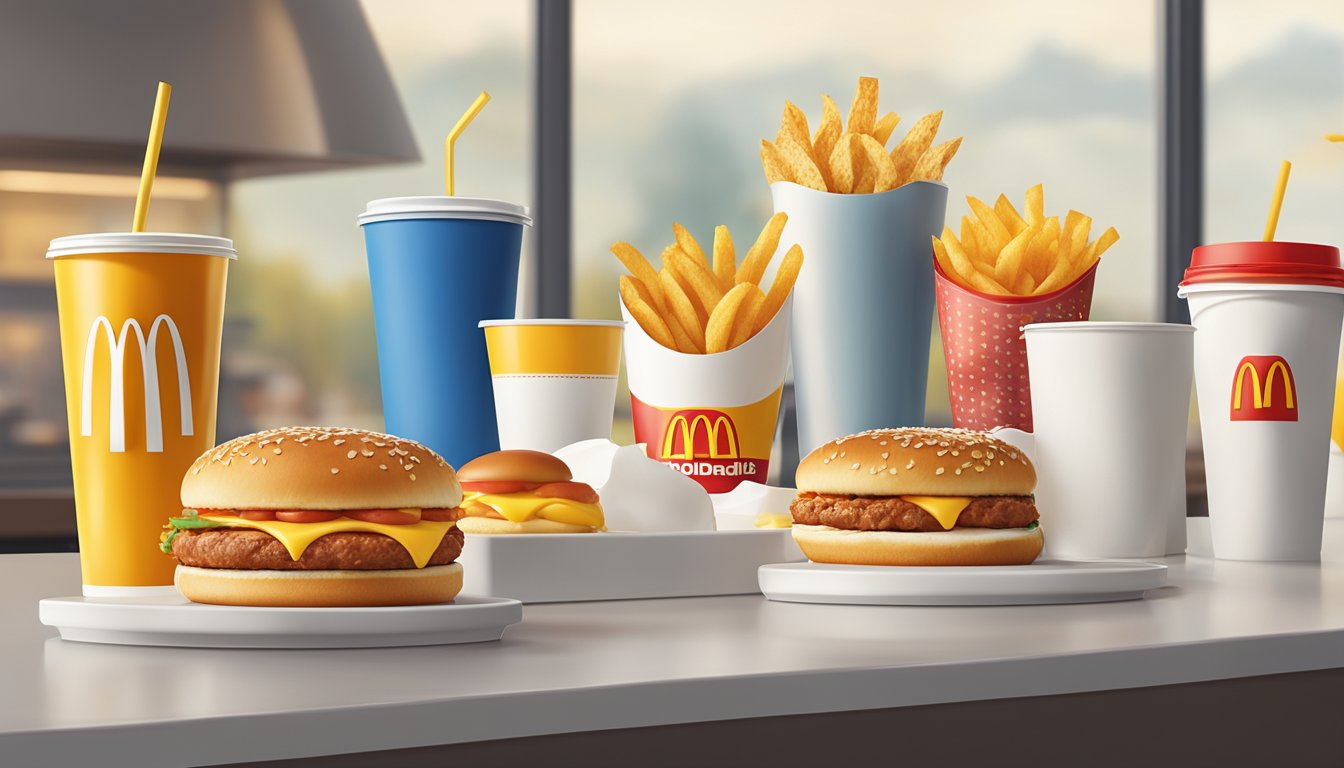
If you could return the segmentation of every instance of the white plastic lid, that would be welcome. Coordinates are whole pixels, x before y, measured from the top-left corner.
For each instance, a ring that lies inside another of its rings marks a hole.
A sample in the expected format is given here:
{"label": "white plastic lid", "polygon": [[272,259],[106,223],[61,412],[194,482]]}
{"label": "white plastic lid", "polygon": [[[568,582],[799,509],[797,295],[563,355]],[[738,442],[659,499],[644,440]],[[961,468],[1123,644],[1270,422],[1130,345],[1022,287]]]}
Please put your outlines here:
{"label": "white plastic lid", "polygon": [[116,233],[94,233],[55,238],[50,243],[46,258],[50,259],[85,254],[130,253],[168,253],[218,256],[236,260],[237,256],[232,239],[205,235],[151,232],[120,232]]}
{"label": "white plastic lid", "polygon": [[1177,296],[1185,299],[1189,294],[1202,293],[1227,292],[1306,292],[1344,294],[1344,288],[1322,285],[1294,283],[1225,283],[1212,282],[1183,285],[1178,286]]}
{"label": "white plastic lid", "polygon": [[1193,326],[1185,324],[1173,323],[1115,321],[1078,321],[1076,322],[1048,322],[1027,324],[1021,328],[1024,332],[1059,331],[1110,331],[1167,332],[1194,332]]}
{"label": "white plastic lid", "polygon": [[626,322],[619,320],[562,319],[551,319],[537,318],[535,319],[498,319],[482,320],[477,325],[481,328],[503,326],[586,326],[609,327],[626,327]]}
{"label": "white plastic lid", "polygon": [[448,196],[416,196],[378,199],[368,203],[365,212],[358,216],[359,226],[382,221],[443,218],[500,221],[531,226],[532,222],[527,206],[493,199]]}

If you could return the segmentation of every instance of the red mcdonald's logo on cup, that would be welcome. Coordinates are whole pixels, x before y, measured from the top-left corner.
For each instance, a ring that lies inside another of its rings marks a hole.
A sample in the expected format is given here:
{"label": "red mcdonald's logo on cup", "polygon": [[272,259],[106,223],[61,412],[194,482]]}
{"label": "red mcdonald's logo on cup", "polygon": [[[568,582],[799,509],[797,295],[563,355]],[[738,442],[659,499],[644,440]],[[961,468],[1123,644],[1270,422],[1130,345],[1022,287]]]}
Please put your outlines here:
{"label": "red mcdonald's logo on cup", "polygon": [[736,428],[731,419],[721,411],[706,409],[680,410],[672,416],[666,427],[662,443],[661,457],[665,460],[680,459],[684,460],[703,459],[737,459],[739,455],[739,444]]}
{"label": "red mcdonald's logo on cup", "polygon": [[1297,396],[1292,370],[1284,357],[1269,355],[1250,355],[1242,358],[1236,369],[1232,390],[1230,417],[1232,421],[1298,421]]}

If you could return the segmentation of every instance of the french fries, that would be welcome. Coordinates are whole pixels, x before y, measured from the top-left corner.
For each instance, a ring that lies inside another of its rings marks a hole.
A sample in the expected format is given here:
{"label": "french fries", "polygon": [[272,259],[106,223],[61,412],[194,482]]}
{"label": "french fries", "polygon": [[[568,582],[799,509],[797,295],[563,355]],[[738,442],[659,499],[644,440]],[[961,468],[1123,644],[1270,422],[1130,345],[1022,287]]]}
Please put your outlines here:
{"label": "french fries", "polygon": [[[728,227],[720,225],[714,232],[712,264],[692,235],[680,223],[672,225],[675,242],[663,249],[661,269],[656,269],[632,244],[621,242],[612,245],[612,252],[632,274],[620,276],[620,296],[627,309],[648,336],[666,348],[687,354],[714,354],[738,347],[766,327],[782,308],[797,281],[803,265],[803,250],[795,243],[785,255],[767,292],[760,285],[779,244],[788,216],[781,212],[771,217],[739,265]],[[793,130],[807,131],[805,121]]]}
{"label": "french fries", "polygon": [[698,301],[696,303],[705,309],[706,318],[710,313],[710,309],[719,303],[725,293],[719,288],[714,274],[710,269],[702,253],[698,258],[694,258],[679,250],[670,255],[668,263],[681,285],[689,287]]}
{"label": "french fries", "polygon": [[846,122],[842,122],[839,108],[830,96],[823,95],[823,112],[815,133],[809,140],[807,119],[802,110],[787,100],[775,141],[761,140],[761,159],[767,182],[788,181],[820,191],[843,194],[865,194],[886,192],[913,181],[924,180],[940,181],[947,166],[961,145],[961,137],[933,145],[942,117],[941,110],[920,118],[893,150],[885,149],[901,117],[892,111],[878,117],[878,79],[861,76]]}
{"label": "french fries", "polygon": [[763,310],[760,315],[759,324],[754,330],[754,333],[764,328],[765,324],[777,314],[785,302],[801,270],[803,259],[803,253],[800,245],[794,244],[786,254],[777,273],[769,291],[765,296]]}
{"label": "french fries", "polygon": [[619,287],[622,300],[644,330],[659,343],[666,347],[677,349],[677,344],[668,326],[646,297],[650,291],[643,283],[627,275],[621,275],[619,283]]}
{"label": "french fries", "polygon": [[1090,269],[1120,237],[1114,228],[1108,228],[1095,240],[1089,242],[1092,218],[1070,209],[1061,224],[1059,216],[1045,217],[1043,186],[1038,184],[1026,191],[1023,217],[1006,196],[1000,194],[993,207],[972,196],[966,197],[971,213],[962,218],[960,239],[947,227],[932,242],[935,260],[946,277],[966,288],[993,295],[1033,296],[1047,294],[1070,285]]}
{"label": "french fries", "polygon": [[736,277],[736,259],[734,245],[730,232],[725,225],[718,225],[715,230],[713,245],[713,270],[720,289],[725,292],[733,287]]}
{"label": "french fries", "polygon": [[764,317],[763,313],[766,295],[758,285],[750,284],[752,288],[746,297],[734,320],[734,329],[729,344],[730,349],[743,343],[766,326],[764,322],[758,324],[758,320]]}
{"label": "french fries", "polygon": [[734,322],[749,291],[756,286],[750,283],[739,283],[730,290],[714,308],[706,327],[706,351],[710,354],[726,351],[734,331]]}
{"label": "french fries", "polygon": [[736,282],[749,282],[759,284],[782,235],[783,228],[787,221],[787,214],[780,212],[773,215],[747,253],[741,265],[737,269]]}

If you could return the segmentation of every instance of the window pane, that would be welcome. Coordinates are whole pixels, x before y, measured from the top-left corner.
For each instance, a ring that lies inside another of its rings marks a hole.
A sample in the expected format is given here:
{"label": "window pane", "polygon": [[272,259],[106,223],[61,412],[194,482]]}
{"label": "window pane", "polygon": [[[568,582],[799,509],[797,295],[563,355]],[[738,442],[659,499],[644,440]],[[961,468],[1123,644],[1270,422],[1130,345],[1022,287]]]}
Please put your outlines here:
{"label": "window pane", "polygon": [[496,198],[531,205],[531,121],[532,3],[527,0],[475,0],[447,3],[436,0],[365,0],[364,11],[407,112],[422,158],[419,163],[377,169],[332,172],[242,181],[232,187],[230,228],[240,255],[231,274],[227,311],[232,336],[226,338],[219,432],[220,440],[260,427],[309,422],[383,428],[375,342],[363,240],[355,219],[369,200],[384,197],[443,194],[443,138],[481,90],[488,90],[493,98],[456,145],[456,191],[461,195]]}
{"label": "window pane", "polygon": [[[1093,312],[1094,319],[1158,320],[1156,225],[1156,3],[1100,3],[1049,0],[1009,6],[988,0],[936,2],[838,0],[821,5],[812,2],[669,0],[633,4],[610,0],[578,0],[575,4],[575,313],[587,317],[618,317],[615,285],[619,266],[607,250],[613,240],[628,240],[655,256],[671,241],[670,222],[681,221],[704,241],[717,223],[728,224],[740,242],[752,238],[771,212],[770,195],[759,164],[759,140],[775,136],[786,98],[802,107],[814,127],[820,114],[820,93],[832,94],[846,112],[859,74],[881,77],[881,111],[895,110],[903,116],[898,136],[923,113],[945,109],[940,137],[967,137],[945,178],[951,189],[947,220],[955,223],[967,210],[965,194],[991,200],[1001,192],[1019,201],[1027,186],[1044,181],[1048,212],[1074,208],[1094,216],[1098,227],[1115,226],[1123,240],[1107,254],[1099,274]],[[950,423],[941,349],[935,345],[931,362],[928,418],[931,423]]]}
{"label": "window pane", "polygon": [[[161,176],[155,185],[151,226],[158,230],[225,234],[235,239],[240,256],[230,271],[224,338],[217,437],[221,441],[262,427],[315,422],[380,428],[382,421],[373,328],[363,242],[355,218],[371,198],[442,193],[444,136],[482,88],[494,98],[458,145],[457,189],[462,194],[531,203],[531,84],[533,4],[530,0],[368,0],[362,7],[408,114],[423,159],[418,164],[263,178],[233,183]],[[131,212],[139,177],[80,167],[37,167],[36,162],[18,166],[0,165],[0,494],[34,488],[70,489],[68,439],[52,270],[42,257],[50,238],[77,233],[124,230]]]}
{"label": "window pane", "polygon": [[1344,145],[1325,142],[1324,133],[1344,133],[1344,14],[1337,5],[1306,0],[1286,0],[1270,4],[1241,0],[1223,0],[1206,4],[1207,85],[1205,243],[1260,239],[1281,160],[1291,160],[1293,168],[1277,231],[1278,239],[1339,245],[1344,242],[1344,218],[1339,215],[1339,192],[1344,173]]}

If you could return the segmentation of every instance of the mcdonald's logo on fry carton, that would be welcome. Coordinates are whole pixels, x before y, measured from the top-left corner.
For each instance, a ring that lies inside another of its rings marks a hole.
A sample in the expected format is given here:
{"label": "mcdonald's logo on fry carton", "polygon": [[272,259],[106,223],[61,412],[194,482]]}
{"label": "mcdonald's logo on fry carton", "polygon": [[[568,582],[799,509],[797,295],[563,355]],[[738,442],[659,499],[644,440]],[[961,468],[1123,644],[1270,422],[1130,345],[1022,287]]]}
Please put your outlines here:
{"label": "mcdonald's logo on fry carton", "polygon": [[1298,421],[1297,396],[1292,369],[1283,357],[1267,355],[1243,357],[1237,366],[1232,387],[1230,417],[1232,421]]}
{"label": "mcdonald's logo on fry carton", "polygon": [[98,315],[91,324],[84,350],[80,413],[81,437],[92,437],[93,383],[98,341],[105,338],[110,361],[109,410],[109,450],[114,453],[126,452],[125,412],[126,408],[125,377],[125,354],[132,331],[138,348],[142,372],[146,453],[161,453],[163,449],[163,423],[158,365],[158,339],[161,328],[167,328],[175,360],[180,409],[179,426],[181,436],[192,436],[194,431],[189,374],[185,351],[178,326],[168,314],[159,314],[153,319],[147,336],[136,318],[127,318],[118,333],[114,333],[112,324],[105,315]]}
{"label": "mcdonald's logo on fry carton", "polygon": [[706,458],[717,460],[725,459],[734,460],[739,458],[737,433],[732,421],[721,411],[705,409],[677,411],[668,423],[663,441],[662,458],[666,460],[679,458],[683,460]]}
{"label": "mcdonald's logo on fry carton", "polygon": [[777,391],[762,402],[734,408],[695,408],[667,409],[650,406],[631,396],[637,434],[657,438],[647,444],[647,454],[698,481],[711,493],[728,492],[747,479],[764,484],[766,479],[779,395]]}

